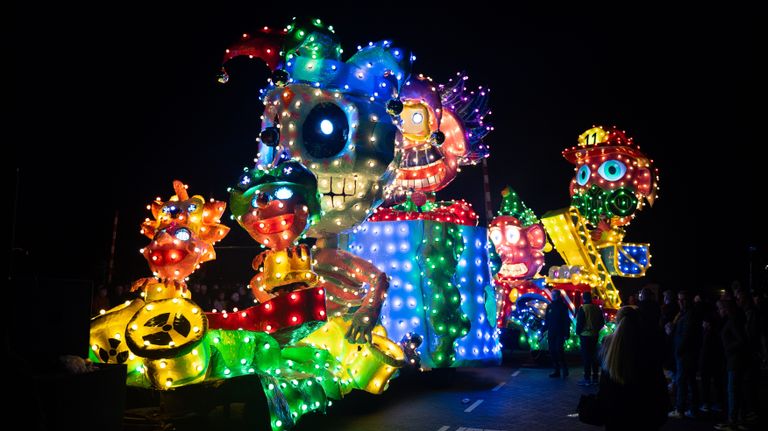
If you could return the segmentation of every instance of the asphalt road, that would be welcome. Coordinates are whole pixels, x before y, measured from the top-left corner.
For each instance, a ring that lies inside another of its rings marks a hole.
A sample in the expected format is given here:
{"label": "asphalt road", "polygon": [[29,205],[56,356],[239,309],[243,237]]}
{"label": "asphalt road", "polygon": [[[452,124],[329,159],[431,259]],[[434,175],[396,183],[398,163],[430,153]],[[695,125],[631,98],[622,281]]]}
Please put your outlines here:
{"label": "asphalt road", "polygon": [[[497,367],[442,370],[411,374],[402,374],[391,382],[390,388],[381,395],[373,395],[356,390],[343,399],[333,403],[326,414],[307,414],[299,421],[296,431],[330,430],[335,431],[523,431],[553,430],[594,431],[600,428],[580,423],[576,415],[576,406],[582,393],[596,391],[596,387],[583,388],[576,384],[581,375],[576,357],[572,358],[571,375],[567,378],[549,378],[550,368],[529,361],[528,353],[522,352],[504,365]],[[176,418],[173,423],[163,422],[126,424],[125,430],[163,429],[188,430],[241,430],[258,431],[259,426],[245,424],[243,420],[243,403],[233,403],[227,408],[219,406],[203,417]],[[696,419],[669,420],[661,430],[710,431],[719,420],[713,417],[703,417]],[[764,376],[762,382],[763,412],[767,412],[768,386]],[[754,425],[750,429],[768,429],[763,425]]]}

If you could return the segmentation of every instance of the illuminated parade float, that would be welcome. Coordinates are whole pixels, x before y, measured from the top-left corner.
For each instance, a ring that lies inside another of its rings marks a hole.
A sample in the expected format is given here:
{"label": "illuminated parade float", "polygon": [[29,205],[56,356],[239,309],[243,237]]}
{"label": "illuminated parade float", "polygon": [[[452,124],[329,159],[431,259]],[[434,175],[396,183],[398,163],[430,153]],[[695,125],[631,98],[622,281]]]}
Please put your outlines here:
{"label": "illuminated parade float", "polygon": [[[215,259],[214,245],[230,231],[220,222],[226,203],[188,194],[184,184],[175,180],[173,197],[153,201],[141,231],[151,241],[142,251],[154,276],[133,283],[141,297],[94,317],[91,327],[91,360],[128,365],[128,385],[169,395],[185,386],[206,384],[249,375],[261,382],[249,390],[264,392],[272,430],[291,429],[305,412],[321,411],[354,389],[380,395],[402,368],[430,369],[500,364],[499,328],[512,324],[520,326],[532,349],[538,349],[545,329],[542,319],[553,287],[565,291],[573,308],[578,292],[595,291],[609,316],[620,304],[612,276],[641,277],[649,265],[648,245],[624,243],[625,227],[645,201],[653,203],[658,178],[650,162],[623,132],[596,127],[579,136],[579,145],[563,153],[576,167],[570,208],[548,212],[538,219],[511,188],[504,189],[502,208],[486,229],[466,201],[438,201],[434,195],[457,177],[463,166],[475,164],[490,155],[484,137],[494,129],[483,120],[489,113],[487,88],[466,89],[467,76],[461,73],[444,85],[410,71],[415,56],[387,40],[361,46],[347,60],[332,27],[317,19],[295,20],[280,32],[266,28],[241,40],[226,51],[220,82],[228,81],[227,61],[241,56],[262,59],[273,72],[261,98],[265,105],[254,166],[246,167],[228,188],[231,217],[255,242],[250,285],[255,305],[244,309],[202,311],[188,292],[185,282],[202,263]],[[539,275],[552,244],[567,264]],[[501,264],[493,266],[489,256],[497,257]]]}
{"label": "illuminated parade float", "polygon": [[[491,222],[491,237],[504,262],[495,277],[501,313],[496,321],[501,328],[510,322],[522,328],[522,341],[526,341],[534,349],[539,349],[545,338],[544,314],[553,289],[561,290],[575,321],[575,311],[581,303],[581,293],[589,290],[610,320],[621,304],[618,291],[612,277],[642,277],[650,264],[649,243],[625,243],[626,228],[639,210],[655,201],[658,187],[658,173],[650,160],[626,133],[615,128],[592,127],[580,135],[577,146],[566,149],[562,155],[575,166],[575,175],[570,184],[571,205],[566,208],[545,213],[541,219],[547,237],[564,261],[564,265],[550,267],[546,277],[540,278],[532,269],[537,266],[540,247],[539,235],[512,233],[519,251],[511,253],[505,252],[509,238],[496,231],[498,222],[510,225],[503,220],[509,216],[501,215]],[[514,227],[534,224],[535,218],[516,197],[510,201],[508,191],[503,204],[522,216],[512,219]],[[526,274],[517,262],[526,257],[534,259],[533,264],[526,262]],[[573,348],[579,340],[574,333],[566,343],[566,348]],[[543,250],[550,251],[547,244]]]}

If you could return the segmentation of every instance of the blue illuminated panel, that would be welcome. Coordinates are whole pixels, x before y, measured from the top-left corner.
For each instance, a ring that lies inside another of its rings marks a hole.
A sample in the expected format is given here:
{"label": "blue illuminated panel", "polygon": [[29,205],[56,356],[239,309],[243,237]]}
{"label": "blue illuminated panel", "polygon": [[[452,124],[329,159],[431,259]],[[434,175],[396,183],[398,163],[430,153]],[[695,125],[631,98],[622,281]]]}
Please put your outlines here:
{"label": "blue illuminated panel", "polygon": [[[416,258],[422,247],[422,241],[436,223],[432,221],[413,220],[388,222],[366,222],[349,235],[349,251],[373,263],[390,277],[390,289],[381,314],[382,322],[391,340],[398,342],[409,332],[419,333],[425,339],[419,349],[423,368],[434,368],[430,353],[438,341],[428,318],[424,299],[434,294],[422,269],[423,259]],[[464,250],[452,274],[453,283],[458,286],[461,297],[461,308],[472,323],[468,334],[456,341],[456,359],[450,367],[500,364],[501,352],[497,332],[488,316],[495,316],[495,302],[488,262],[486,229],[479,227],[442,224],[459,228],[465,245]]]}
{"label": "blue illuminated panel", "polygon": [[600,251],[604,262],[605,262],[610,274],[615,275],[629,277],[636,277],[643,276],[646,270],[650,265],[650,259],[649,246],[646,244],[636,244],[622,243],[617,246],[611,246],[603,248]]}

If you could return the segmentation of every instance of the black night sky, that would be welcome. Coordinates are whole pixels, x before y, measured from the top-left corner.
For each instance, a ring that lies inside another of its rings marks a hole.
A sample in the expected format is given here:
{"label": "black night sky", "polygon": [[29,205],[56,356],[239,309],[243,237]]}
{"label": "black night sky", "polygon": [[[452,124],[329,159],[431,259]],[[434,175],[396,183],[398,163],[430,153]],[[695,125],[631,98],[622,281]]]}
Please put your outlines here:
{"label": "black night sky", "polygon": [[[169,197],[176,177],[190,184],[191,193],[227,200],[226,189],[255,155],[261,105],[256,96],[268,73],[262,63],[238,62],[229,85],[215,81],[224,49],[240,35],[265,25],[282,28],[294,14],[307,14],[334,25],[347,54],[357,45],[386,38],[412,50],[418,56],[414,70],[444,81],[461,69],[470,73],[470,84],[490,86],[495,131],[489,136],[491,184],[496,211],[504,185],[512,185],[537,215],[568,205],[568,183],[574,170],[559,154],[592,124],[617,125],[635,139],[660,168],[661,191],[655,206],[640,213],[628,230],[627,241],[652,243],[653,265],[643,283],[654,282],[666,287],[696,289],[727,284],[735,278],[747,283],[750,245],[758,248],[753,253],[755,287],[766,284],[767,247],[764,208],[766,182],[757,129],[766,120],[756,111],[757,13],[747,10],[628,10],[582,9],[537,11],[506,5],[507,12],[492,12],[481,7],[465,10],[395,9],[403,2],[378,2],[376,9],[290,9],[291,2],[180,3],[175,7],[133,3],[85,7],[70,2],[56,7],[30,5],[17,12],[12,67],[15,96],[5,147],[13,162],[5,170],[9,207],[12,211],[16,168],[21,168],[13,260],[16,274],[104,281],[115,211],[119,212],[115,269],[115,281],[127,282],[150,274],[137,250],[147,242],[139,233],[139,224],[149,213],[144,206],[156,196]],[[227,217],[233,233],[222,242],[216,259],[192,278],[248,281],[251,261],[254,243]],[[468,168],[438,197],[467,199],[482,213],[482,177],[480,167]],[[619,279],[617,285],[637,286]]]}

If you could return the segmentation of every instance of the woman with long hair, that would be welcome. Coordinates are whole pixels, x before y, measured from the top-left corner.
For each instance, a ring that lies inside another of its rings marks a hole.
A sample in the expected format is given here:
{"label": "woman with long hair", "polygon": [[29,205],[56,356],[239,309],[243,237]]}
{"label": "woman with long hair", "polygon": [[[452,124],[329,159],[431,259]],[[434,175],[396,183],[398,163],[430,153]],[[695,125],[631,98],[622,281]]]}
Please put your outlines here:
{"label": "woman with long hair", "polygon": [[658,331],[653,331],[644,325],[638,309],[634,306],[624,306],[617,312],[615,331],[604,339],[601,355],[602,361],[600,383],[598,394],[598,404],[603,411],[606,430],[658,430],[666,421],[669,404],[669,397],[666,390],[666,382],[662,370],[663,348],[663,339]]}

